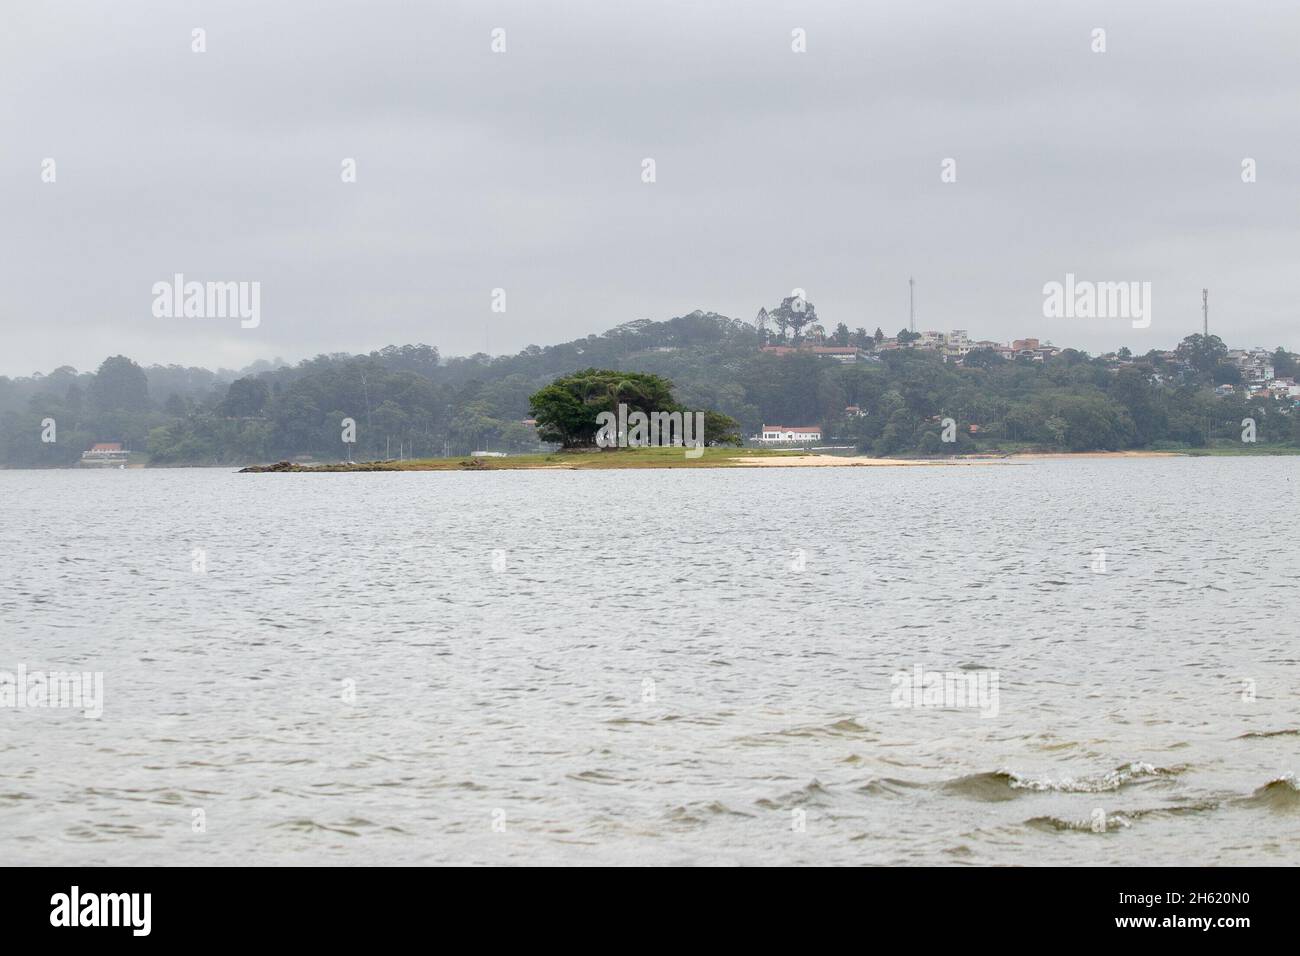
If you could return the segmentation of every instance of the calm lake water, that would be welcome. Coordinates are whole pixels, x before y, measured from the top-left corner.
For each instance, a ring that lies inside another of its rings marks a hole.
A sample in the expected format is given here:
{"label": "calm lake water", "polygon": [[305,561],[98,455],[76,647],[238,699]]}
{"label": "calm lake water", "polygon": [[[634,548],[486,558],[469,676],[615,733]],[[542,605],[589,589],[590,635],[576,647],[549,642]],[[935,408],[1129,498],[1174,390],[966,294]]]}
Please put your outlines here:
{"label": "calm lake water", "polygon": [[[681,864],[1292,864],[1300,860],[1300,561],[1295,557],[1300,458],[1047,461],[960,467],[688,471],[241,475],[219,470],[0,472],[0,670],[103,672],[103,716],[90,720],[74,709],[0,707],[0,858],[15,864],[546,863]],[[894,675],[916,669],[997,684],[993,707],[900,707]]]}

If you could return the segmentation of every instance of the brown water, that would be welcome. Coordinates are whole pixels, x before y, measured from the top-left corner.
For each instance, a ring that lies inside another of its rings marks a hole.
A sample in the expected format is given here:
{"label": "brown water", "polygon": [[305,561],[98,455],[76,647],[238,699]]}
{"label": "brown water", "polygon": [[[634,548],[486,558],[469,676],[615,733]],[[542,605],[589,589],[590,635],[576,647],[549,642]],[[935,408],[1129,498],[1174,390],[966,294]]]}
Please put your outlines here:
{"label": "brown water", "polygon": [[[1274,864],[1300,861],[1300,604],[1294,544],[1300,458],[1081,460],[955,468],[249,476],[217,471],[0,472],[0,669],[102,671],[104,712],[96,721],[72,709],[0,707],[0,855],[10,863],[891,863]],[[892,675],[922,670],[997,679],[996,716],[974,707],[897,707]]]}

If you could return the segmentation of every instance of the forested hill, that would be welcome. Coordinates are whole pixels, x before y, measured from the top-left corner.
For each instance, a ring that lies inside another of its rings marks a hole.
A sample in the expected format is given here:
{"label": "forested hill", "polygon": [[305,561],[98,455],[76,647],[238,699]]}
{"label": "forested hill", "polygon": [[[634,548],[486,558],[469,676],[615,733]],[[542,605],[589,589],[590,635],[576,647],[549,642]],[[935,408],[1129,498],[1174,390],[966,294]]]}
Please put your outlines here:
{"label": "forested hill", "polygon": [[[289,366],[266,361],[239,372],[156,366],[143,368],[124,356],[109,357],[94,374],[63,367],[48,375],[0,380],[0,466],[17,467],[73,465],[94,442],[120,442],[158,464],[240,464],[309,455],[326,461],[342,458],[341,421],[356,421],[355,458],[464,454],[479,448],[512,451],[537,449],[527,398],[556,377],[583,368],[629,369],[665,376],[686,407],[717,410],[738,420],[747,436],[766,424],[822,426],[826,440],[887,454],[1033,446],[1074,450],[1193,446],[1240,436],[1242,418],[1257,419],[1261,444],[1300,441],[1293,399],[1215,388],[1234,377],[1218,338],[1189,337],[1178,352],[1105,360],[1068,349],[1046,360],[1006,360],[988,349],[969,354],[963,366],[920,348],[873,350],[882,338],[853,334],[862,351],[854,363],[800,349],[782,355],[759,351],[768,334],[748,322],[697,312],[665,322],[636,321],[578,340],[499,357],[443,358],[428,345],[391,346],[365,355],[327,354]],[[940,420],[947,416],[959,423],[957,447],[939,442]],[[1295,374],[1294,355],[1278,349],[1276,375]],[[56,441],[41,441],[48,421],[56,425]]]}

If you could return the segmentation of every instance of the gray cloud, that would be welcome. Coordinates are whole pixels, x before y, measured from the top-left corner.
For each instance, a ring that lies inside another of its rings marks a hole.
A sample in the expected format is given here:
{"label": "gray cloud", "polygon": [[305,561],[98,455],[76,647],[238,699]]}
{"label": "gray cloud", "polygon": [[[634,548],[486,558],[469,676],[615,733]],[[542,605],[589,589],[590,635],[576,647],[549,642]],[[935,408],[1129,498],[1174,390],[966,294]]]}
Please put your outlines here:
{"label": "gray cloud", "polygon": [[[1299,10],[1274,3],[653,3],[260,3],[108,5],[87,1],[15,7],[0,38],[0,276],[0,373],[25,374],[67,362],[84,369],[119,351],[142,361],[237,366],[252,360],[424,340],[450,353],[511,351],[591,333],[634,318],[665,318],[701,307],[745,318],[802,286],[825,321],[895,331],[907,321],[907,275],[918,277],[918,325],[998,339],[1034,335],[1090,349],[1167,347],[1199,325],[1199,288],[1212,288],[1212,324],[1230,343],[1298,346],[1293,289],[1300,191]],[[1044,320],[1041,287],[1071,271],[1086,279],[1152,281],[1155,319],[1147,331],[1120,320]],[[177,271],[189,278],[262,282],[262,326],[243,331],[236,320],[153,318],[150,286]],[[491,28],[507,30],[507,54],[489,52]],[[339,181],[343,157],[357,158],[358,183]],[[940,183],[939,162],[955,157],[959,181]],[[489,311],[492,288],[507,288],[508,312]],[[190,52],[191,28],[207,29],[207,53]],[[1107,53],[1089,51],[1092,28],[1107,29]],[[807,30],[808,53],[790,52],[792,28]],[[641,158],[656,159],[658,182],[640,182]],[[40,182],[42,158],[57,160],[57,184]],[[1242,184],[1239,164],[1257,159],[1259,182]]]}

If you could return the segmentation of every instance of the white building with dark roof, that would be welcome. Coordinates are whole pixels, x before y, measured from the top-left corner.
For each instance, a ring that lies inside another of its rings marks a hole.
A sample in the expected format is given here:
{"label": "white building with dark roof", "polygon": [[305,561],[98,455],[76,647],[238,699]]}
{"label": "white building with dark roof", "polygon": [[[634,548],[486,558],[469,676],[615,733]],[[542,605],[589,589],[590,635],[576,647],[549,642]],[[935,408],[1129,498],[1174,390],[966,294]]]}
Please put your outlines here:
{"label": "white building with dark roof", "polygon": [[822,433],[820,426],[792,426],[770,425],[764,424],[759,435],[754,436],[752,440],[762,444],[809,443],[821,441]]}

